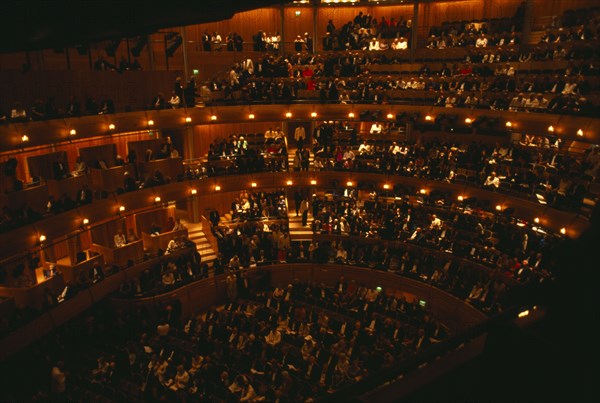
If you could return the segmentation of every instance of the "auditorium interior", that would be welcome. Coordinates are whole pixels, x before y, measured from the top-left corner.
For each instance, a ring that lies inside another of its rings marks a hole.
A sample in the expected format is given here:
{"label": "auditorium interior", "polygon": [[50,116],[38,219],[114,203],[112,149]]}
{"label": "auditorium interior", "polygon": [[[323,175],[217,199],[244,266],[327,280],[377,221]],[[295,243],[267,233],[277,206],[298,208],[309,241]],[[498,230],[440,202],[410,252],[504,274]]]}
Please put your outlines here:
{"label": "auditorium interior", "polygon": [[600,256],[600,0],[199,0],[184,2],[24,0],[3,3],[0,50],[0,339],[0,402],[332,402],[463,401],[592,402],[600,399],[594,374],[598,356],[595,323],[599,316],[596,289]]}

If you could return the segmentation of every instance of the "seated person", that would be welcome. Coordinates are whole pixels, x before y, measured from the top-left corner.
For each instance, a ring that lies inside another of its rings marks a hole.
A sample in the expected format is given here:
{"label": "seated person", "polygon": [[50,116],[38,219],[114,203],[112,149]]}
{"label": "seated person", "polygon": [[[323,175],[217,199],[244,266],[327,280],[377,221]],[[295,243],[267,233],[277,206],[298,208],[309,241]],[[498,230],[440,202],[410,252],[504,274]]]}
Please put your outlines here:
{"label": "seated person", "polygon": [[122,230],[118,230],[117,234],[114,236],[114,240],[115,248],[119,248],[125,245],[127,242],[125,235],[124,235]]}
{"label": "seated person", "polygon": [[500,179],[497,175],[496,177],[496,172],[491,172],[491,173],[487,178],[483,185],[485,186],[483,187],[495,189],[499,188],[500,183]]}
{"label": "seated person", "polygon": [[156,222],[153,222],[150,228],[150,234],[153,235],[158,235],[161,233],[161,229]]}

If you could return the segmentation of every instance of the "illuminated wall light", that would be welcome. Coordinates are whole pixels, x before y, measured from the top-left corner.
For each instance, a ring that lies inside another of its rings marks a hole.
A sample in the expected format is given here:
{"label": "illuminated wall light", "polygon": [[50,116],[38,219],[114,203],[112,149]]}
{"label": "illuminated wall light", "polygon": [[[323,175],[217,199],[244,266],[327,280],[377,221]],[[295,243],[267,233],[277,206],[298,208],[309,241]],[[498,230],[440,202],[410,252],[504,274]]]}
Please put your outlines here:
{"label": "illuminated wall light", "polygon": [[310,181],[311,186],[312,185],[316,185],[317,184],[317,180],[313,179]]}
{"label": "illuminated wall light", "polygon": [[298,17],[301,15],[301,11],[299,10],[295,10],[295,16]]}
{"label": "illuminated wall light", "polygon": [[318,116],[316,112],[312,112],[310,116],[313,118],[316,118]]}
{"label": "illuminated wall light", "polygon": [[116,126],[115,125],[111,123],[110,125],[109,123],[108,129],[111,131],[115,130]]}
{"label": "illuminated wall light", "polygon": [[125,206],[121,205],[119,208],[120,213],[121,212],[125,211]]}
{"label": "illuminated wall light", "polygon": [[217,116],[215,115],[213,115],[210,117],[211,121],[215,121],[217,120]]}
{"label": "illuminated wall light", "polygon": [[219,191],[221,190],[221,186],[219,185],[215,185],[214,189],[215,191]]}
{"label": "illuminated wall light", "polygon": [[191,189],[191,193],[192,195],[196,195],[197,193],[197,189]]}
{"label": "illuminated wall light", "polygon": [[192,118],[188,116],[188,117],[185,118],[185,122],[187,123],[191,123],[192,122]]}
{"label": "illuminated wall light", "polygon": [[251,187],[255,188],[256,186],[257,188],[257,183],[256,182],[252,182],[251,185]]}
{"label": "illuminated wall light", "polygon": [[529,315],[529,310],[526,310],[521,312],[518,314],[519,319],[520,318],[521,318],[525,317]]}
{"label": "illuminated wall light", "polygon": [[540,222],[540,221],[539,217],[535,217],[534,220],[535,223],[539,224]]}
{"label": "illuminated wall light", "polygon": [[22,135],[21,140],[24,144],[25,143],[29,141],[29,137],[26,135]]}
{"label": "illuminated wall light", "polygon": [[549,125],[547,130],[549,131],[547,132],[554,132],[555,130],[555,128],[551,125]]}
{"label": "illuminated wall light", "polygon": [[157,195],[154,199],[154,202],[157,203],[161,202],[161,198],[158,196]]}
{"label": "illuminated wall light", "polygon": [[292,113],[291,112],[287,112],[285,115],[285,117],[289,119],[290,118],[292,117]]}
{"label": "illuminated wall light", "polygon": [[579,129],[576,134],[578,134],[576,135],[582,137],[584,134],[582,129]]}
{"label": "illuminated wall light", "polygon": [[506,127],[510,127],[509,128],[513,126],[513,123],[510,121],[508,121],[505,123]]}
{"label": "illuminated wall light", "polygon": [[75,134],[77,133],[75,129],[71,129],[69,133],[71,136],[77,135]]}
{"label": "illuminated wall light", "polygon": [[293,181],[291,180],[287,180],[286,185],[290,186],[293,185]]}
{"label": "illuminated wall light", "polygon": [[85,218],[82,220],[82,224],[84,225],[88,225],[89,223],[89,219]]}
{"label": "illuminated wall light", "polygon": [[252,120],[253,119],[255,119],[255,115],[251,113],[251,114],[248,115],[248,118]]}
{"label": "illuminated wall light", "polygon": [[429,115],[427,115],[426,117],[425,115],[425,120],[428,121],[432,121],[433,119],[433,117]]}
{"label": "illuminated wall light", "polygon": [[387,115],[387,119],[393,119],[394,117],[395,116],[391,113],[388,113]]}
{"label": "illuminated wall light", "polygon": [[496,207],[495,207],[497,211],[501,211],[502,210],[502,206],[500,205],[496,205]]}
{"label": "illuminated wall light", "polygon": [[426,194],[427,193],[426,189],[420,189],[419,193],[422,194]]}
{"label": "illuminated wall light", "polygon": [[459,195],[457,198],[458,201],[460,202],[464,201],[464,197],[463,195]]}
{"label": "illuminated wall light", "polygon": [[387,190],[388,190],[392,187],[390,185],[386,183],[386,184],[383,185],[383,188]]}
{"label": "illuminated wall light", "polygon": [[346,183],[347,187],[351,187],[355,185],[354,184],[352,181],[347,181]]}
{"label": "illuminated wall light", "polygon": [[353,118],[355,117],[355,114],[352,112],[351,111],[348,115],[348,117],[352,119]]}
{"label": "illuminated wall light", "polygon": [[152,120],[148,120],[147,123],[148,126],[152,126],[154,125],[154,121]]}
{"label": "illuminated wall light", "polygon": [[566,228],[564,227],[560,229],[560,233],[564,235],[566,234]]}
{"label": "illuminated wall light", "polygon": [[470,124],[472,123],[472,119],[470,118],[466,118],[465,121],[466,124]]}
{"label": "illuminated wall light", "polygon": [[47,239],[45,235],[43,235],[43,234],[39,236],[39,241],[40,243],[46,241],[46,239]]}

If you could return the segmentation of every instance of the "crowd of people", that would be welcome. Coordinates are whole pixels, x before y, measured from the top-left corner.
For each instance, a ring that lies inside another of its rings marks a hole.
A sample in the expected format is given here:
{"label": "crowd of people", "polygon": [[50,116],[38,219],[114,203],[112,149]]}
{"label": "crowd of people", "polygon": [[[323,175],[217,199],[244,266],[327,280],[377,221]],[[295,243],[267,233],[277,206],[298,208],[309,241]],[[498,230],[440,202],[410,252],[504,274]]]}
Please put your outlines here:
{"label": "crowd of people", "polygon": [[284,191],[260,192],[242,190],[240,194],[231,204],[231,212],[232,222],[237,222],[268,219],[287,219],[288,215],[287,210],[287,203]]}

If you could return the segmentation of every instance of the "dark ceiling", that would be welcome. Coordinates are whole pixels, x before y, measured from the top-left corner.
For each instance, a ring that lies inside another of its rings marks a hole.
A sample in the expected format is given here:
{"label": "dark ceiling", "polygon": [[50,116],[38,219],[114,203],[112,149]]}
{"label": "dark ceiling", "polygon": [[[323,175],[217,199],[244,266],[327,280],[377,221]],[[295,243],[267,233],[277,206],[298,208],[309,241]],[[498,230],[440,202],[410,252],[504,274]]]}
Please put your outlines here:
{"label": "dark ceiling", "polygon": [[289,2],[289,0],[189,0],[184,2],[179,0],[163,1],[145,0],[124,0],[120,1],[110,0],[9,0],[2,3],[2,14],[4,21],[0,26],[0,53],[91,44],[99,41],[136,36],[155,32],[160,29],[220,20],[231,18],[234,13],[247,10]]}

